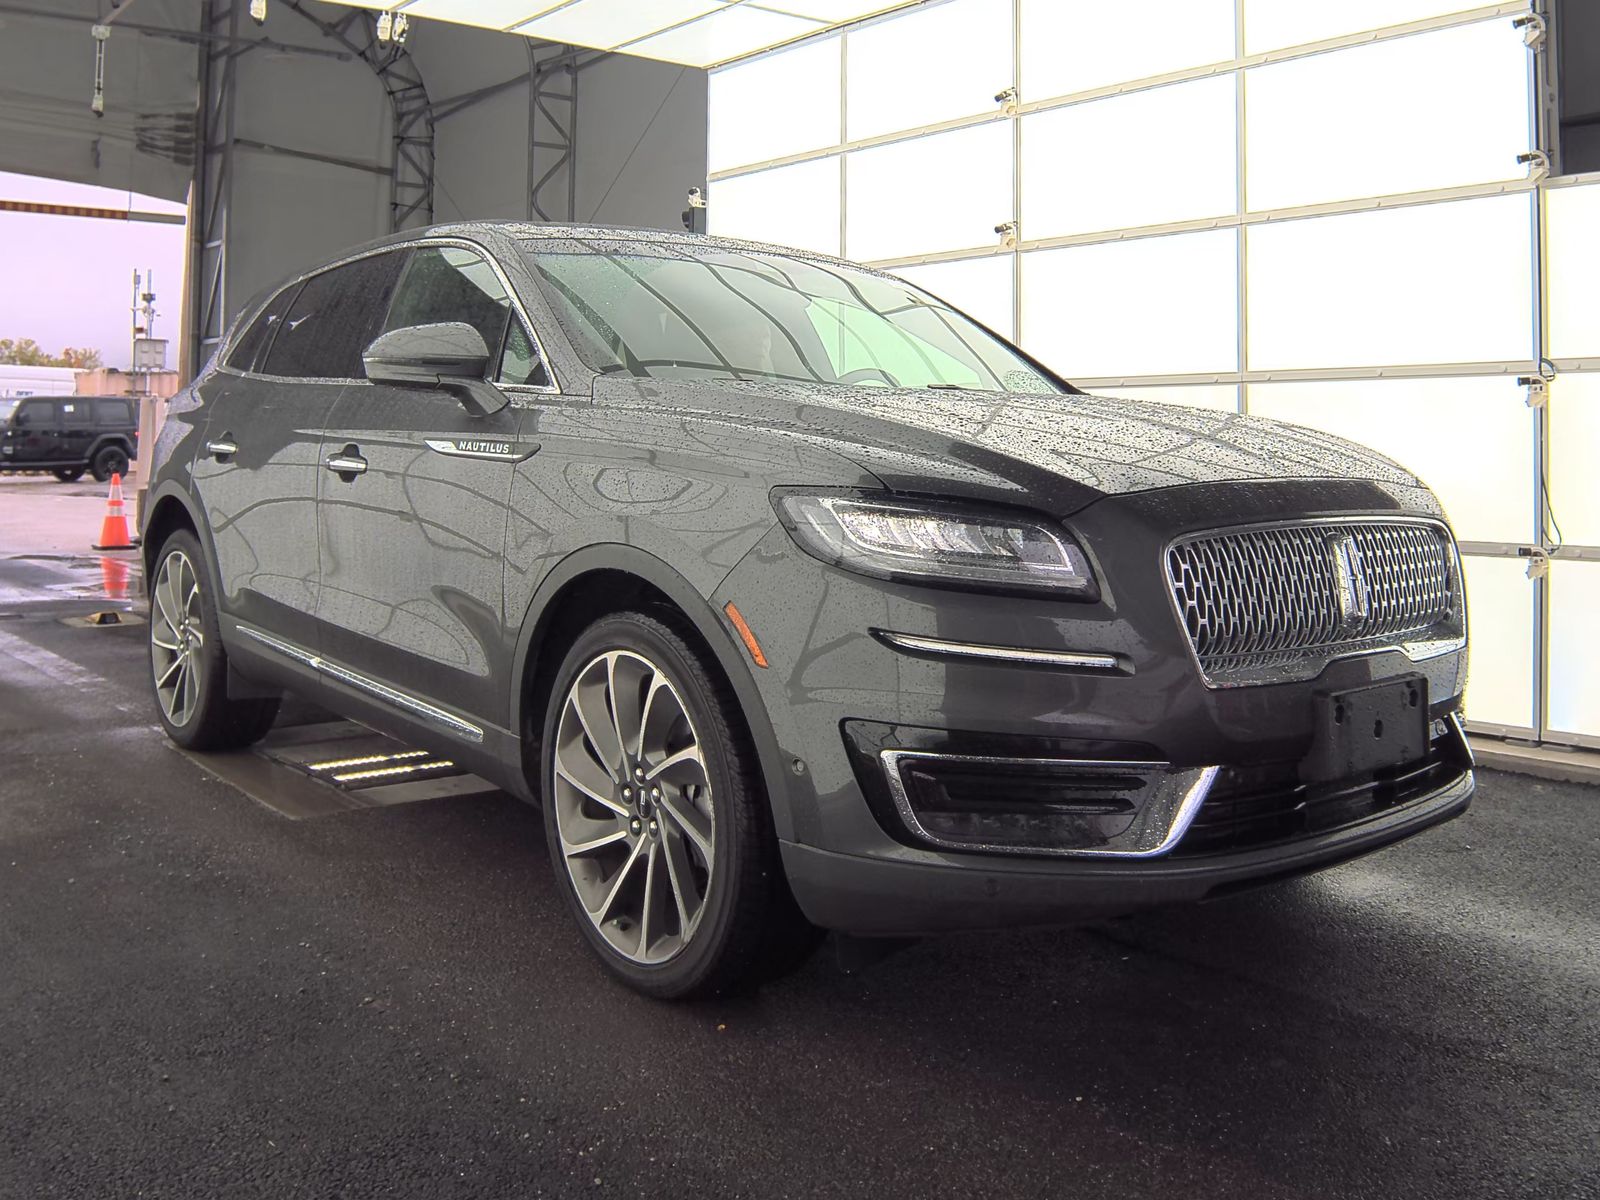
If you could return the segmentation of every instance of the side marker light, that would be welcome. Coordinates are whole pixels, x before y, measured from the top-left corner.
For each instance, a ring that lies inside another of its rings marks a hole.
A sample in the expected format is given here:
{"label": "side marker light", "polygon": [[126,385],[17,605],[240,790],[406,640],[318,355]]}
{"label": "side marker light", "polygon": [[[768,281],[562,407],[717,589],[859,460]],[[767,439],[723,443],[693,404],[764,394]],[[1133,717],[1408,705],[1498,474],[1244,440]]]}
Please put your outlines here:
{"label": "side marker light", "polygon": [[740,637],[755,664],[764,670],[769,664],[755,636],[734,602],[730,601],[724,607],[724,611]]}

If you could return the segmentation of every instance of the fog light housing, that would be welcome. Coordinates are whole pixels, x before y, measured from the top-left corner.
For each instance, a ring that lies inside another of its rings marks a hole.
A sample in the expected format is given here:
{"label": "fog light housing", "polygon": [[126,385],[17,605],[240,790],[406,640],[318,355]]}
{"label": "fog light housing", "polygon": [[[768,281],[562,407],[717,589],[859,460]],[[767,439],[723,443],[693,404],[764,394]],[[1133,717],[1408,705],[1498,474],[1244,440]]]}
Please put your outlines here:
{"label": "fog light housing", "polygon": [[909,830],[920,840],[941,848],[1001,853],[1078,856],[1151,857],[1170,851],[1186,832],[1216,773],[1215,767],[1176,769],[1162,762],[988,757],[889,749],[879,753],[894,803]]}

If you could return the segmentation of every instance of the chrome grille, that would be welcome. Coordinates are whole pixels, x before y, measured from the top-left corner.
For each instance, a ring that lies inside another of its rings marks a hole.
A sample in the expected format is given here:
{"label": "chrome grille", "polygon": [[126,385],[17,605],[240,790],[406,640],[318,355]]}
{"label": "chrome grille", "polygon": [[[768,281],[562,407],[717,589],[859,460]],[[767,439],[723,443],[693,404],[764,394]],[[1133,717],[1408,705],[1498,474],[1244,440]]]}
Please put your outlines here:
{"label": "chrome grille", "polygon": [[1453,547],[1448,532],[1440,525],[1373,521],[1305,523],[1210,534],[1182,540],[1169,549],[1166,566],[1177,608],[1204,673],[1215,679],[1239,670],[1323,661],[1349,649],[1402,642],[1451,622],[1457,616]]}

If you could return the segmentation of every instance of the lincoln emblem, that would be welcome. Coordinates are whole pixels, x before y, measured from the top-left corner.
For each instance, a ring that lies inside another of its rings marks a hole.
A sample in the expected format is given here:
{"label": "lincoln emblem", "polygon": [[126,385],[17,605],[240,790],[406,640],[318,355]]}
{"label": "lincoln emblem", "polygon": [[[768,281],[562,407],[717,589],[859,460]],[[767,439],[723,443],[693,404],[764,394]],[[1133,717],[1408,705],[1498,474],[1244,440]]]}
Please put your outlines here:
{"label": "lincoln emblem", "polygon": [[1355,538],[1347,533],[1330,537],[1328,544],[1333,567],[1342,626],[1348,631],[1357,628],[1370,615],[1370,592],[1362,554]]}

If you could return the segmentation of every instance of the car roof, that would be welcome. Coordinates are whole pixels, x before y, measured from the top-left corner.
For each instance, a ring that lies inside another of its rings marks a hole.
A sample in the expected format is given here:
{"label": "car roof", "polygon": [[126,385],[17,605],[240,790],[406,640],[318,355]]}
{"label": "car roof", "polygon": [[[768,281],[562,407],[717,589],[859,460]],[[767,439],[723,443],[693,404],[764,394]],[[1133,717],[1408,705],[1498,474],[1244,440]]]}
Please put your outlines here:
{"label": "car roof", "polygon": [[872,268],[813,251],[771,243],[677,230],[621,225],[531,222],[514,220],[476,220],[443,223],[387,235],[346,251],[344,257],[381,247],[403,245],[409,242],[441,237],[480,238],[485,235],[524,240],[637,242],[643,244],[708,248],[779,255],[881,273]]}

